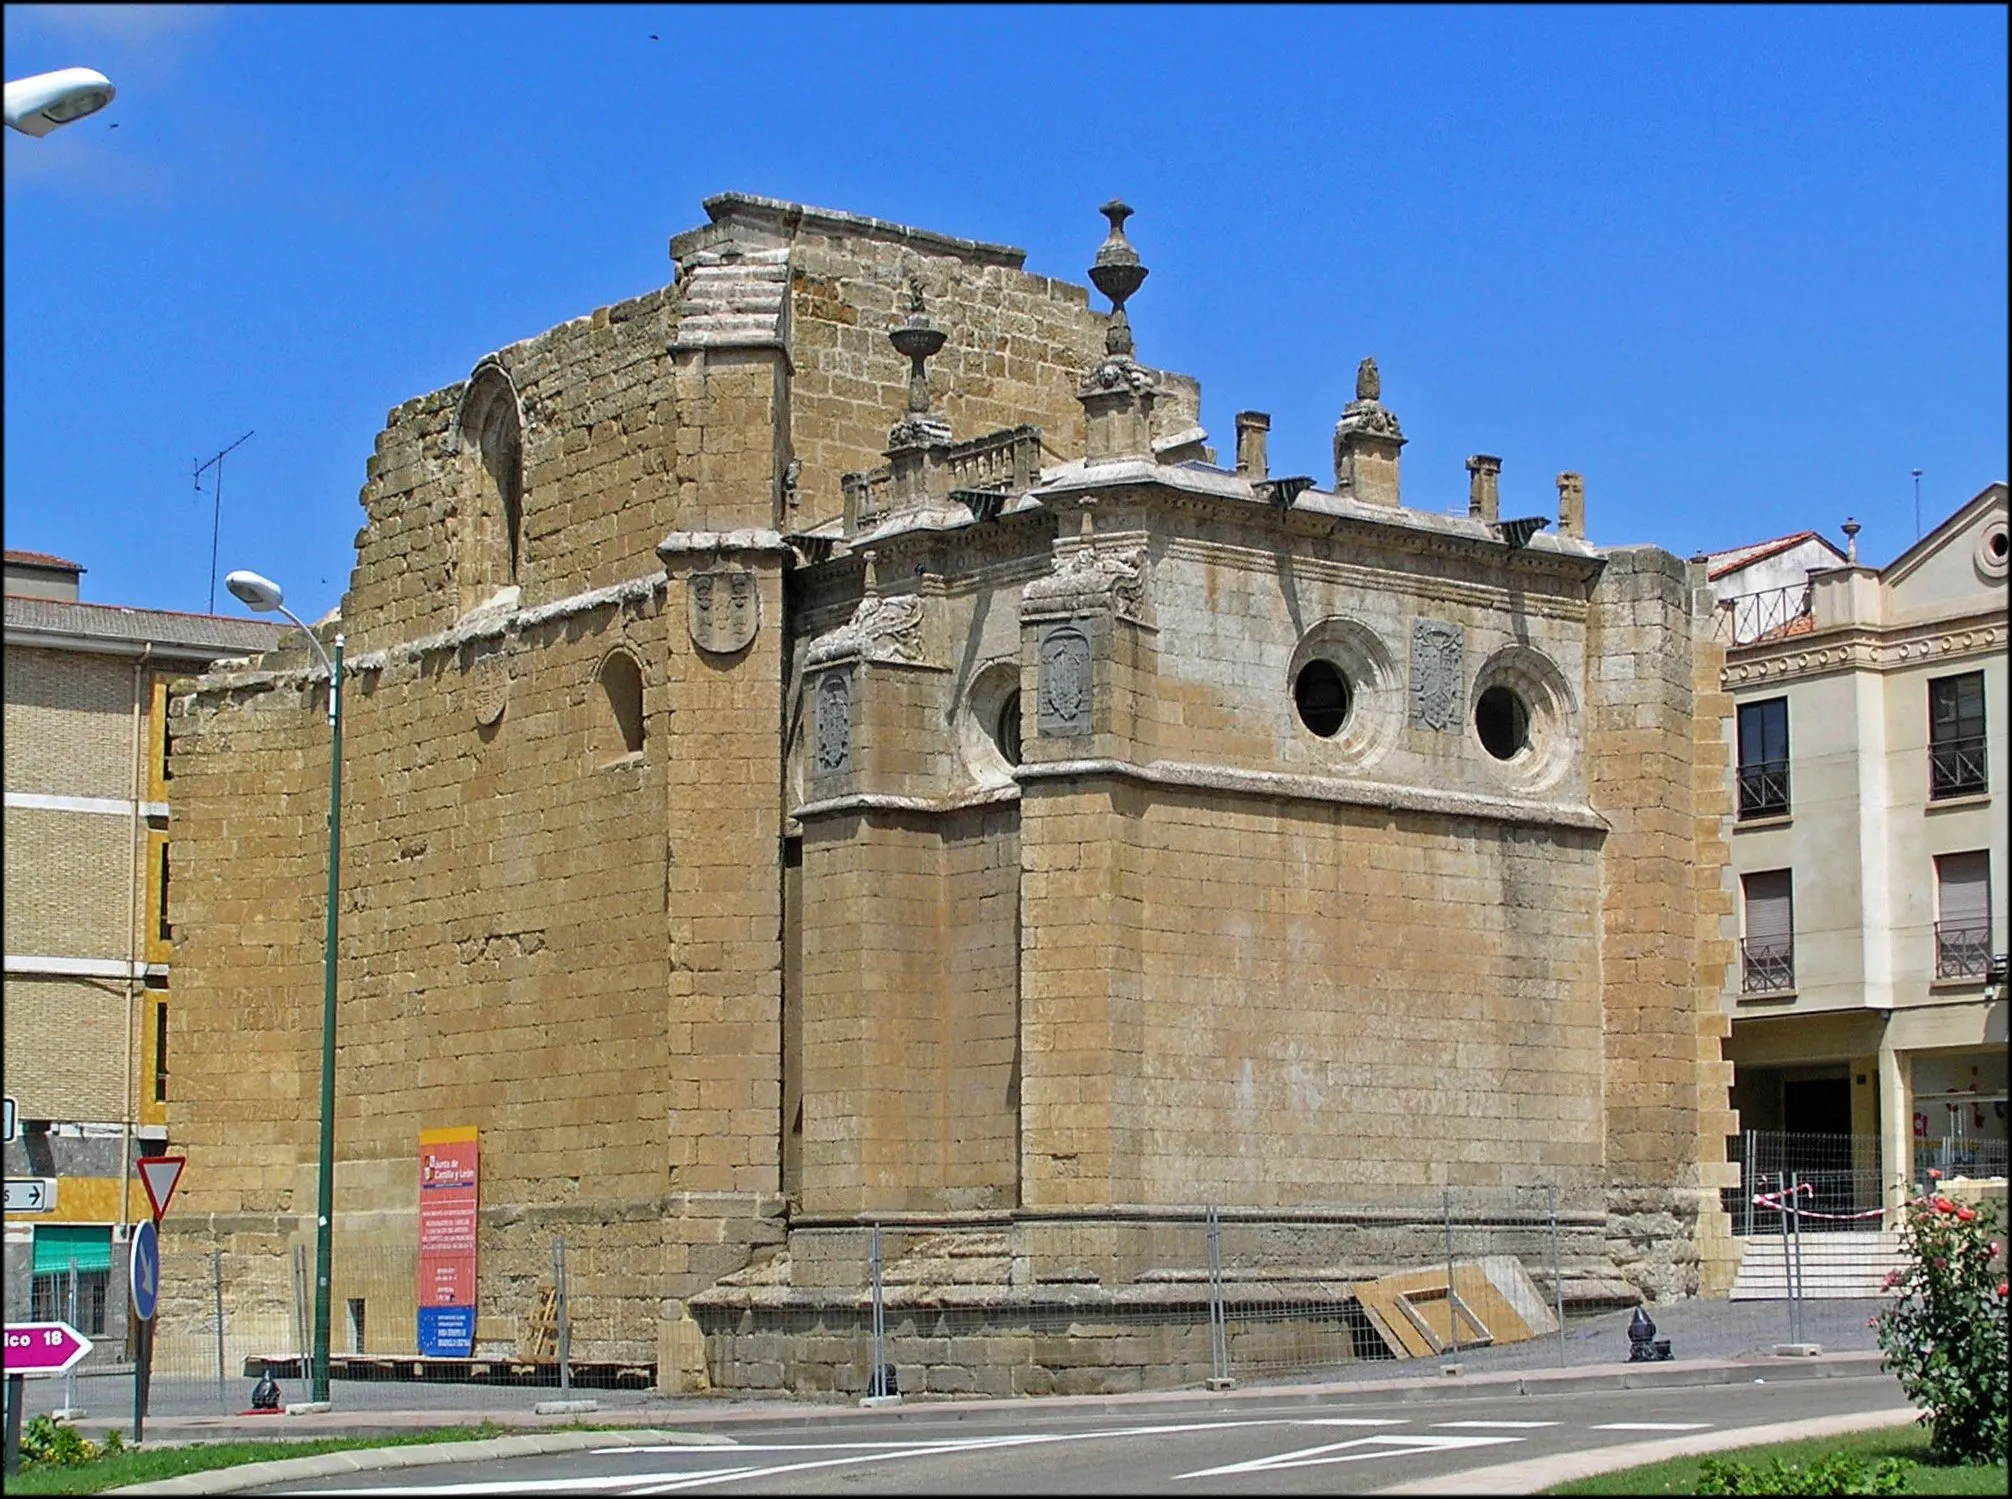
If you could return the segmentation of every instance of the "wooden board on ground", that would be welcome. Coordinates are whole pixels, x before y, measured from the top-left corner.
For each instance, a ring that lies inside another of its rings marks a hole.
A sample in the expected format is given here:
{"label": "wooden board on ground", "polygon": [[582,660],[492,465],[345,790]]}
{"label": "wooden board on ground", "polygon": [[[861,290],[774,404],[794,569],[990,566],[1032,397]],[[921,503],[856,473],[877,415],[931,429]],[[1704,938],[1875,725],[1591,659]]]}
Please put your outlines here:
{"label": "wooden board on ground", "polygon": [[1454,1349],[1522,1341],[1556,1331],[1557,1321],[1517,1259],[1506,1255],[1453,1263],[1450,1287],[1447,1267],[1401,1272],[1354,1284],[1351,1289],[1370,1323],[1395,1358],[1440,1356]]}

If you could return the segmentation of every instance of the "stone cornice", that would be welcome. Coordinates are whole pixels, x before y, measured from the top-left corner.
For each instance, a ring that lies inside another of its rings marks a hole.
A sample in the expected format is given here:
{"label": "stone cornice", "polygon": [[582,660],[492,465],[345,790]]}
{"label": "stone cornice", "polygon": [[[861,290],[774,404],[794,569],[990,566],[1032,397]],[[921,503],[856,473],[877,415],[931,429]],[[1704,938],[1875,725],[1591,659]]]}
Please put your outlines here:
{"label": "stone cornice", "polygon": [[[396,663],[418,663],[429,655],[481,641],[512,637],[527,629],[608,606],[653,600],[667,588],[667,578],[659,572],[526,608],[483,607],[447,630],[350,657],[344,663],[345,677],[386,672]],[[328,672],[317,663],[288,668],[212,671],[200,677],[198,691],[301,686],[326,680]]]}
{"label": "stone cornice", "polygon": [[1472,793],[1440,791],[1332,777],[1164,761],[1139,765],[1111,759],[1086,759],[1020,765],[1014,772],[1019,783],[1068,778],[1120,778],[1151,785],[1218,791],[1274,799],[1349,804],[1394,811],[1417,812],[1541,826],[1560,826],[1604,833],[1610,824],[1586,807],[1520,800]]}
{"label": "stone cornice", "polygon": [[1840,627],[1729,649],[1721,683],[1729,690],[1764,682],[1785,681],[1849,670],[1887,672],[1945,661],[1962,661],[2006,652],[2009,634],[2002,617],[1980,614],[1946,621],[1920,622],[1883,629],[1864,626]]}
{"label": "stone cornice", "polygon": [[877,811],[930,815],[953,813],[976,807],[1018,802],[1021,794],[1018,784],[1001,786],[975,787],[941,797],[920,797],[873,793],[862,793],[807,802],[792,811],[790,817],[799,821]]}

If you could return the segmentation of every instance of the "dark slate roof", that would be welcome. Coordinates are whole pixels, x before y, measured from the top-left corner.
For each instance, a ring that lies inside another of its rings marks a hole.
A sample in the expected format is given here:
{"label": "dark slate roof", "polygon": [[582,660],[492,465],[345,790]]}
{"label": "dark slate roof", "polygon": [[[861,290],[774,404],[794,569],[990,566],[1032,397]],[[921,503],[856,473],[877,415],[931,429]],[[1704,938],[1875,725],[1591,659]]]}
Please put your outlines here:
{"label": "dark slate roof", "polygon": [[216,657],[255,654],[273,648],[288,627],[250,618],[151,610],[8,595],[3,602],[7,636],[62,635],[136,648],[150,642],[157,650],[184,656]]}

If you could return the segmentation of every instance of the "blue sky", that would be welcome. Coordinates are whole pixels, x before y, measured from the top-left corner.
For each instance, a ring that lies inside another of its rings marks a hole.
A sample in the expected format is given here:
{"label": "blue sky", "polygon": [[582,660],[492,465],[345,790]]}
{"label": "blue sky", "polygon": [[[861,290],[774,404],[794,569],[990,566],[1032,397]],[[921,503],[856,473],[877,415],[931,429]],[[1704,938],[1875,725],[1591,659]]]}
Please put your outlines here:
{"label": "blue sky", "polygon": [[107,113],[36,141],[5,131],[5,543],[82,561],[89,600],[201,611],[210,599],[214,490],[192,486],[192,462],[254,432],[226,461],[217,574],[245,565],[281,579],[300,613],[319,617],[347,585],[366,457],[390,406],[461,379],[482,354],[669,280],[668,236],[703,221],[702,198],[727,189],[783,197],[1027,248],[1029,269],[1081,281],[1104,228],[1095,205],[1121,194],[1151,279],[1130,306],[1142,359],[1202,378],[1205,423],[1226,454],[1235,410],[1269,410],[1273,469],[1331,479],[1330,432],[1366,353],[1406,431],[1405,499],[1424,509],[1464,508],[1467,453],[1501,454],[1504,514],[1555,514],[1554,474],[1582,470],[1595,542],[1654,542],[1683,554],[1859,517],[1866,560],[1885,562],[1914,539],[1913,468],[1929,525],[2007,470],[2007,13],[2003,7],[1687,9],[220,7],[6,7],[7,76],[84,64],[112,75],[120,94]]}

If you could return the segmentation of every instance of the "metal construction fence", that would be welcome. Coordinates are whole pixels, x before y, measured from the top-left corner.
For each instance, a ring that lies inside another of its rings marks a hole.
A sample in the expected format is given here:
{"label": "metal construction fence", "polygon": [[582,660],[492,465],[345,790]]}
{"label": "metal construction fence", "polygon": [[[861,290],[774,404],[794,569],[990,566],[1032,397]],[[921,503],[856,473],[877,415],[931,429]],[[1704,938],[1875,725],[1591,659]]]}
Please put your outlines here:
{"label": "metal construction fence", "polygon": [[[338,1381],[403,1381],[478,1378],[565,1390],[575,1382],[570,1348],[573,1331],[565,1237],[552,1238],[550,1267],[523,1313],[497,1323],[482,1317],[477,1344],[468,1360],[430,1360],[416,1353],[417,1247],[413,1244],[338,1246],[336,1286],[331,1302],[329,1347],[332,1378]],[[290,1399],[309,1375],[314,1339],[314,1254],[309,1247],[295,1243],[285,1255],[237,1253],[217,1248],[163,1257],[162,1301],[150,1358],[155,1386],[212,1384],[223,1407],[234,1410],[245,1405],[245,1389],[266,1367],[287,1386]],[[650,1370],[631,1371],[630,1384],[647,1385]]]}
{"label": "metal construction fence", "polygon": [[[1736,1141],[1742,1183],[1724,1190],[1722,1203],[1742,1238],[1784,1233],[1782,1216],[1757,1204],[1759,1194],[1778,1190],[1789,1173],[1797,1177],[1805,1233],[1848,1233],[1879,1225],[1880,1209],[1888,1207],[1888,1175],[1882,1165],[1882,1141],[1878,1135],[1748,1130]],[[1921,1196],[1934,1173],[1941,1178],[2005,1179],[2009,1172],[2006,1140],[1950,1136],[1913,1139],[1908,1165],[1892,1174],[1895,1184],[1903,1180],[1908,1195]]]}
{"label": "metal construction fence", "polygon": [[[1083,1219],[1022,1214],[993,1229],[893,1218],[857,1230],[834,1224],[799,1276],[828,1289],[764,1318],[757,1332],[728,1334],[717,1354],[730,1384],[736,1361],[792,1364],[784,1382],[794,1388],[867,1394],[1082,1393],[1311,1375],[1375,1360],[1460,1358],[1521,1343],[1525,1361],[1564,1364],[1567,1312],[1601,1311],[1633,1298],[1627,1287],[1601,1275],[1607,1218],[1598,1208],[1565,1209],[1553,1187],[1449,1190],[1413,1207],[1119,1209]],[[869,1344],[863,1361],[850,1337],[856,1327]]]}

